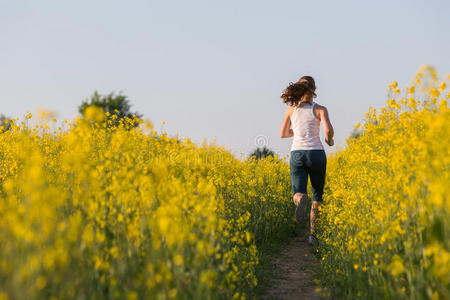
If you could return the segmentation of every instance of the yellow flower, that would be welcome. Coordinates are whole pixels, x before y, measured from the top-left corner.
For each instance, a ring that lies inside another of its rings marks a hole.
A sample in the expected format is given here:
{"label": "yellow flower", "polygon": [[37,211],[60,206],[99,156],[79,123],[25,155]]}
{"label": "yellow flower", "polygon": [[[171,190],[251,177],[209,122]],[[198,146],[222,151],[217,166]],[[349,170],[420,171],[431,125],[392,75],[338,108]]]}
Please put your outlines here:
{"label": "yellow flower", "polygon": [[398,255],[394,255],[394,256],[391,262],[387,267],[390,272],[391,272],[393,276],[397,276],[401,274],[405,271],[403,263],[401,257]]}
{"label": "yellow flower", "polygon": [[183,264],[183,257],[181,255],[177,254],[174,258],[174,262],[176,266],[179,266]]}
{"label": "yellow flower", "polygon": [[85,109],[84,114],[86,119],[90,121],[99,122],[101,122],[105,120],[105,115],[103,111],[100,107],[94,106],[89,106]]}

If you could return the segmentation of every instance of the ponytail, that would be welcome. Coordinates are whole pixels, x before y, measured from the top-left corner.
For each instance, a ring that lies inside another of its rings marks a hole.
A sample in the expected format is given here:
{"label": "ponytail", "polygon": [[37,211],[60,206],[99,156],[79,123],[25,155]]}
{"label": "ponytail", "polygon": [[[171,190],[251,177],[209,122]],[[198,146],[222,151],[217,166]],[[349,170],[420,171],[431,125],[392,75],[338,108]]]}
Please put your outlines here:
{"label": "ponytail", "polygon": [[318,97],[315,93],[316,86],[314,80],[311,76],[303,76],[300,80],[295,83],[290,83],[281,96],[284,103],[287,103],[292,106],[296,106],[301,103],[311,103],[313,98]]}

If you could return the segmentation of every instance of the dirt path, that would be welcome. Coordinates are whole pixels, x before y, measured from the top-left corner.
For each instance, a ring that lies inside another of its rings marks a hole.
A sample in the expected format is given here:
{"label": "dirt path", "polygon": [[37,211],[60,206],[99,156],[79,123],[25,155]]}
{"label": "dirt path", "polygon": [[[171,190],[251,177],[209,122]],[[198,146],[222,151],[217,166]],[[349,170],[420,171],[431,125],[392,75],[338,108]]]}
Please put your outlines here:
{"label": "dirt path", "polygon": [[284,246],[279,255],[272,262],[275,268],[274,277],[271,282],[265,293],[261,299],[281,299],[290,300],[305,299],[307,300],[328,299],[321,296],[316,290],[316,285],[314,282],[314,276],[313,269],[318,262],[315,256],[313,255],[311,246],[308,243],[308,233],[306,229],[300,229],[298,235],[290,240],[286,246]]}

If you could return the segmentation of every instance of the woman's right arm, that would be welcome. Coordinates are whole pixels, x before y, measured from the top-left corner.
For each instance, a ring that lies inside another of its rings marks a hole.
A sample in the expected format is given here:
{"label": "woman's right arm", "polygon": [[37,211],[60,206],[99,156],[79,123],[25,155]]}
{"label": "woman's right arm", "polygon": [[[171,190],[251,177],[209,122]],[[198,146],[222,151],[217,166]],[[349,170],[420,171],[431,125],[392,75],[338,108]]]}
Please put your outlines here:
{"label": "woman's right arm", "polygon": [[333,146],[334,144],[334,139],[333,141],[334,134],[334,130],[332,125],[330,121],[328,111],[326,107],[322,106],[322,110],[321,108],[320,113],[321,120],[323,123],[323,127],[325,136],[325,140],[326,142],[329,146]]}

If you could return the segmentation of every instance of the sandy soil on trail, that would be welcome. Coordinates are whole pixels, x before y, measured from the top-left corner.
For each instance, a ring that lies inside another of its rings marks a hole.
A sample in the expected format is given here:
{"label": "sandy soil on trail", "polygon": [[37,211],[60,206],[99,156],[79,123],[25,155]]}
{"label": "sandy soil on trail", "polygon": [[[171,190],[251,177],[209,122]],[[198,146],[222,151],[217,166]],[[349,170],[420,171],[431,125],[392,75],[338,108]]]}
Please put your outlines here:
{"label": "sandy soil on trail", "polygon": [[312,248],[308,244],[307,240],[308,236],[308,232],[303,228],[298,236],[293,238],[284,246],[279,255],[272,262],[275,268],[274,277],[271,281],[269,286],[261,299],[282,299],[291,300],[304,299],[308,300],[325,299],[330,299],[322,297],[316,290],[316,285],[314,281],[313,267],[318,263],[312,252]]}

